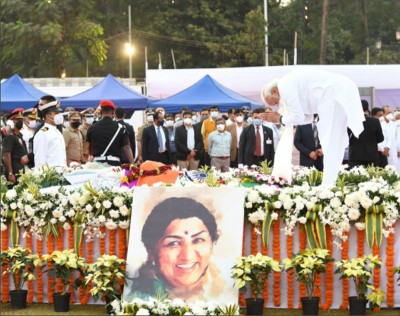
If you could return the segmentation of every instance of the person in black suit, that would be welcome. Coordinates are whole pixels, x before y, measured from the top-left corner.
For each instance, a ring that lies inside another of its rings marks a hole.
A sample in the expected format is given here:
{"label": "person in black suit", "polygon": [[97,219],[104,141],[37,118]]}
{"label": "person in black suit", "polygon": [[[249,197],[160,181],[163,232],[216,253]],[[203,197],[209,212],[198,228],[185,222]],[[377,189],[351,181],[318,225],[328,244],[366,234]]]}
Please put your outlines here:
{"label": "person in black suit", "polygon": [[164,122],[163,118],[164,114],[160,111],[156,111],[153,116],[154,120],[154,124],[143,129],[142,144],[142,148],[143,162],[148,160],[160,162],[164,164],[170,164],[169,149],[169,141],[167,128],[163,126]]}
{"label": "person in black suit", "polygon": [[379,166],[379,159],[378,144],[384,140],[384,137],[381,125],[378,119],[373,117],[368,116],[369,110],[368,103],[366,100],[362,100],[362,103],[365,116],[365,120],[363,123],[364,128],[363,132],[359,136],[359,138],[354,137],[350,130],[348,130],[349,136],[349,167],[360,166],[370,166],[368,165]]}
{"label": "person in black suit", "polygon": [[314,116],[314,122],[310,124],[302,125],[297,126],[294,138],[294,145],[300,153],[300,165],[307,167],[314,167],[321,172],[323,169],[323,156],[320,142],[318,136],[317,131],[315,136],[314,133],[314,128],[316,128],[317,116]]}
{"label": "person in black suit", "polygon": [[[273,166],[274,155],[273,132],[270,128],[262,125],[262,121],[259,117],[260,113],[264,113],[264,110],[260,108],[253,111],[253,124],[250,125],[244,128],[241,134],[239,143],[238,160],[238,164],[250,166],[255,165],[260,165],[262,161],[272,162],[271,163]],[[257,139],[256,134],[258,128],[260,132],[260,150],[259,153],[256,147]]]}
{"label": "person in black suit", "polygon": [[[175,131],[175,141],[177,162],[178,166],[184,169],[191,170],[195,170],[198,168],[200,159],[204,153],[204,145],[202,136],[201,131],[201,125],[197,124],[193,124],[192,117],[192,112],[187,111],[183,113],[183,125],[177,127]],[[188,143],[188,137],[192,137]]]}
{"label": "person in black suit", "polygon": [[[132,152],[134,158],[136,154],[135,137],[135,133],[133,127],[133,126],[128,123],[127,124],[124,120],[126,117],[126,113],[124,109],[122,108],[117,108],[115,112],[116,121],[121,124],[125,126],[128,133],[130,145]],[[125,163],[129,163],[127,158],[123,152],[121,152],[121,164]]]}

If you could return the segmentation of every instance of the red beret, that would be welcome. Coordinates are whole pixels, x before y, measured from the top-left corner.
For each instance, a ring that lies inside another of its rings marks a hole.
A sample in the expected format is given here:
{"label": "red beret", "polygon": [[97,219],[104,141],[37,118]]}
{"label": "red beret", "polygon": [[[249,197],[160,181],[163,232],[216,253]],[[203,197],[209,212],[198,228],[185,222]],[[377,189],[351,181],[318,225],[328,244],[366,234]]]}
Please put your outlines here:
{"label": "red beret", "polygon": [[101,100],[99,106],[102,107],[111,107],[114,111],[116,108],[113,102],[109,100]]}
{"label": "red beret", "polygon": [[17,108],[13,110],[9,115],[7,119],[10,120],[14,119],[15,118],[23,118],[22,115],[23,110],[24,112],[24,108]]}

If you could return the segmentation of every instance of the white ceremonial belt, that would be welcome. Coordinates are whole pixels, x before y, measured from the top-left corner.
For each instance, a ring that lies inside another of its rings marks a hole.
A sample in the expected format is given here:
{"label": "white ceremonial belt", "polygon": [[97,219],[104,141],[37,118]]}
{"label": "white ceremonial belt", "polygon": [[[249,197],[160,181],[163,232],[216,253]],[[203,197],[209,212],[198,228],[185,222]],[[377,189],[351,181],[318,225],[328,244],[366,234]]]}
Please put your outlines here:
{"label": "white ceremonial belt", "polygon": [[94,161],[107,161],[105,160],[112,161],[120,161],[120,158],[113,156],[102,156],[98,157],[94,157],[93,160]]}

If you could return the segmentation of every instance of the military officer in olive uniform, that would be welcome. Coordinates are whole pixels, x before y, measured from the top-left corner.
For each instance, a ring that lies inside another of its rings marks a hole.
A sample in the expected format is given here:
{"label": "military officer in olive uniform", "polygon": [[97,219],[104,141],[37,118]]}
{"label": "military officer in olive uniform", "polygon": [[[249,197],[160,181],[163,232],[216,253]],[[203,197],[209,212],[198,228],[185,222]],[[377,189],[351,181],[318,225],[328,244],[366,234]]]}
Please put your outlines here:
{"label": "military officer in olive uniform", "polygon": [[113,102],[109,100],[102,100],[99,105],[102,118],[95,124],[90,127],[87,132],[87,140],[90,144],[90,151],[94,161],[108,164],[114,166],[120,166],[121,150],[125,153],[127,160],[131,165],[134,161],[132,151],[130,146],[128,133],[125,126],[113,120],[114,114],[116,108]]}
{"label": "military officer in olive uniform", "polygon": [[3,142],[3,157],[7,180],[13,184],[16,184],[20,171],[24,170],[24,166],[28,164],[29,160],[26,145],[22,137],[21,130],[23,127],[23,118],[22,113],[23,109],[15,109],[10,115],[8,119],[14,121],[14,127],[4,139]]}
{"label": "military officer in olive uniform", "polygon": [[39,167],[45,165],[46,163],[50,166],[61,166],[63,167],[67,165],[66,160],[66,147],[62,133],[57,129],[57,125],[62,125],[64,120],[61,111],[59,101],[52,101],[38,106],[39,114],[44,120],[44,126],[35,134],[33,141],[33,148],[35,164],[35,167]]}
{"label": "military officer in olive uniform", "polygon": [[63,130],[63,135],[66,147],[67,163],[68,167],[72,162],[80,163],[79,164],[83,162],[83,134],[79,128],[81,124],[81,116],[79,112],[75,111],[71,111],[69,114],[69,126]]}

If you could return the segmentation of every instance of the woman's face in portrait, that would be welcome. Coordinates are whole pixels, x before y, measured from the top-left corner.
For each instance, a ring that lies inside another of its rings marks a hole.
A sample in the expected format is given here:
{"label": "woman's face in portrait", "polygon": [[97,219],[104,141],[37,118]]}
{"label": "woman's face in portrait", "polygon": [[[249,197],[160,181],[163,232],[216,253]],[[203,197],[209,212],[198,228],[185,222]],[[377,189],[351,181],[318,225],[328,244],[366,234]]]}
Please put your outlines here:
{"label": "woman's face in portrait", "polygon": [[208,267],[212,252],[213,244],[211,237],[208,230],[203,221],[196,217],[184,219],[176,219],[172,221],[166,229],[163,236],[156,245],[156,256],[158,256],[158,263],[160,272],[169,283],[171,285],[175,287],[192,287],[199,284]]}

